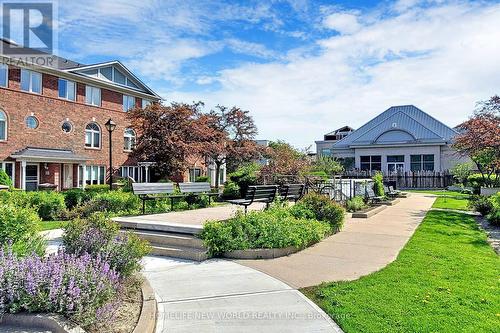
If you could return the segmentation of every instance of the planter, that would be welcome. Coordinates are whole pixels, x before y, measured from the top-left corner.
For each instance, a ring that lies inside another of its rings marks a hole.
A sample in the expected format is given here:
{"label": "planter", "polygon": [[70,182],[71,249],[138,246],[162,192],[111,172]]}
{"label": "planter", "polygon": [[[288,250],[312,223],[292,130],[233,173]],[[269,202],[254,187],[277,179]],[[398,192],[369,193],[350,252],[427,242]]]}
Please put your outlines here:
{"label": "planter", "polygon": [[154,333],[156,326],[156,321],[157,305],[155,297],[154,292],[147,279],[144,278],[142,286],[142,295],[143,301],[140,316],[136,326],[133,331],[133,333]]}
{"label": "planter", "polygon": [[380,202],[380,204],[388,206],[393,206],[401,201],[400,200],[399,198],[395,198],[397,199],[389,200],[388,200]]}
{"label": "planter", "polygon": [[234,259],[271,259],[289,255],[297,252],[301,249],[296,247],[292,246],[291,247],[271,249],[258,249],[236,250],[223,253],[223,257]]}
{"label": "planter", "polygon": [[497,188],[485,187],[481,187],[480,190],[480,195],[485,196],[495,195],[498,192],[500,192],[500,188],[496,187]]}
{"label": "planter", "polygon": [[388,207],[385,205],[380,205],[378,206],[374,206],[364,210],[352,213],[352,218],[368,218],[374,215],[375,215],[386,208]]}

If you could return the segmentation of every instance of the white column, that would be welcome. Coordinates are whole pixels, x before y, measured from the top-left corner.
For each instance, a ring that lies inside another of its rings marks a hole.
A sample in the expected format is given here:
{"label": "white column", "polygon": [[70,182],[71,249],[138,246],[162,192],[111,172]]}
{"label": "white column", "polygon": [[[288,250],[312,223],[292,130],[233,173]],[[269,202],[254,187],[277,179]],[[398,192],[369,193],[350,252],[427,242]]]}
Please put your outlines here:
{"label": "white column", "polygon": [[26,190],[26,161],[22,160],[24,161],[21,161],[21,188],[24,190]]}
{"label": "white column", "polygon": [[79,165],[81,166],[83,171],[82,174],[82,188],[85,189],[86,183],[86,179],[87,175],[86,170],[86,165],[84,164]]}
{"label": "white column", "polygon": [[149,168],[146,164],[145,169],[145,178],[146,176],[145,181],[147,184],[149,181]]}

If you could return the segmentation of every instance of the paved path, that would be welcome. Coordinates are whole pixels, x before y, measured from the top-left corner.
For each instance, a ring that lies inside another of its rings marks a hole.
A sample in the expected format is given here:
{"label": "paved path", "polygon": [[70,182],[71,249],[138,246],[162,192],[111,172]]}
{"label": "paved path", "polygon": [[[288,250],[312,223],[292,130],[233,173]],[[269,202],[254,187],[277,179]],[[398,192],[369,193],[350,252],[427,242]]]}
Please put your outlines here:
{"label": "paved path", "polygon": [[157,333],[195,332],[199,333],[210,332],[264,332],[269,333],[280,332],[342,332],[334,322],[318,307],[299,292],[280,281],[258,271],[229,261],[213,259],[199,263],[159,257],[146,257],[143,273],[149,281],[155,292],[158,303],[158,312]]}
{"label": "paved path", "polygon": [[390,206],[376,215],[368,219],[357,219],[347,218],[344,229],[340,232],[309,248],[286,257],[266,260],[241,260],[235,261],[241,264],[266,273],[296,288],[317,285],[324,281],[353,280],[378,270],[384,267],[395,259],[431,207],[435,199],[433,195],[412,193],[408,198],[403,199],[394,206]]}

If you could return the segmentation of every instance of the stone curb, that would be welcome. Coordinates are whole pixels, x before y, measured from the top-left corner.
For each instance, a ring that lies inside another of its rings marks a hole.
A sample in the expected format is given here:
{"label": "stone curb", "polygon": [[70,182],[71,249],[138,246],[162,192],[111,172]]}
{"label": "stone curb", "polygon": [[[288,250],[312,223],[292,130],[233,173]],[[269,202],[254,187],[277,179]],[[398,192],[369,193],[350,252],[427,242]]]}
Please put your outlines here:
{"label": "stone curb", "polygon": [[387,208],[387,206],[385,205],[379,205],[381,206],[376,206],[373,208],[367,211],[356,212],[352,213],[352,218],[368,218],[375,215],[383,210]]}
{"label": "stone curb", "polygon": [[54,314],[40,314],[19,313],[15,314],[5,314],[1,317],[0,322],[2,324],[21,328],[22,329],[48,330],[54,333],[86,333],[83,329],[77,325],[71,323],[62,316]]}
{"label": "stone curb", "polygon": [[286,256],[300,251],[301,249],[293,246],[284,248],[268,249],[258,249],[236,250],[223,253],[223,257],[233,259],[271,259]]}
{"label": "stone curb", "polygon": [[136,326],[133,331],[133,333],[154,333],[156,328],[157,310],[157,305],[155,297],[154,292],[148,280],[144,277],[142,285],[142,293],[143,301],[140,316]]}

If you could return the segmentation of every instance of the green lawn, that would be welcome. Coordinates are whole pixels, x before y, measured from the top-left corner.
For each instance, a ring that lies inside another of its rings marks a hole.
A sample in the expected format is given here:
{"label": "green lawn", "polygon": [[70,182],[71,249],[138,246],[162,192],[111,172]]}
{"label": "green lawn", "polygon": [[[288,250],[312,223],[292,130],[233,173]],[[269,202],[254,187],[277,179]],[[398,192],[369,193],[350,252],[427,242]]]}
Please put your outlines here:
{"label": "green lawn", "polygon": [[485,233],[479,230],[473,217],[459,213],[430,210],[422,223],[395,261],[380,271],[351,282],[336,282],[305,289],[304,293],[319,305],[347,332],[497,332],[500,325],[500,285],[499,281],[500,259],[487,242]]}
{"label": "green lawn", "polygon": [[435,208],[455,209],[458,210],[469,210],[468,205],[467,207],[468,201],[469,201],[467,197],[453,197],[441,196],[437,198],[432,207]]}
{"label": "green lawn", "polygon": [[40,224],[40,230],[43,231],[47,230],[58,229],[63,227],[67,221],[42,221]]}
{"label": "green lawn", "polygon": [[471,195],[455,191],[439,190],[405,190],[404,192],[422,193],[431,194],[439,196],[444,196],[458,198],[467,198]]}

